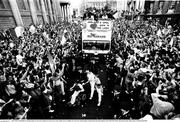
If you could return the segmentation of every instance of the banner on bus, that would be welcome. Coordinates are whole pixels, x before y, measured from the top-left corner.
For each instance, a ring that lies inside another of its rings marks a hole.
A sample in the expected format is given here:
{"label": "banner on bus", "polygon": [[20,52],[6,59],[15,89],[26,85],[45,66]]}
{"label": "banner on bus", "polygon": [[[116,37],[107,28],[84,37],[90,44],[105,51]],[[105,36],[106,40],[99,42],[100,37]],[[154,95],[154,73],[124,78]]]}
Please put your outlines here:
{"label": "banner on bus", "polygon": [[97,32],[99,33],[95,32],[84,31],[82,35],[82,39],[85,40],[110,40],[111,42],[111,32],[107,31],[109,32]]}
{"label": "banner on bus", "polygon": [[112,25],[111,21],[107,20],[101,20],[97,21],[91,20],[85,20],[83,25],[83,29],[90,31],[98,31],[96,32],[103,31],[111,31]]}

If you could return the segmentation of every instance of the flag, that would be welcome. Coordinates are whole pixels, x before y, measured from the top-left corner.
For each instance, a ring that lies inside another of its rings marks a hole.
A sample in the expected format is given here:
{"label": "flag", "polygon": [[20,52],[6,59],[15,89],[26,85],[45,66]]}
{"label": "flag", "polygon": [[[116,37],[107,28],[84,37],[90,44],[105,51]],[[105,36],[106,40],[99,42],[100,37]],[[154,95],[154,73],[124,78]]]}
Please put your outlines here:
{"label": "flag", "polygon": [[160,29],[158,30],[156,35],[159,37],[163,36],[162,35],[162,33]]}
{"label": "flag", "polygon": [[48,56],[47,56],[50,67],[50,68],[52,72],[53,75],[55,72],[55,63],[53,58],[51,54],[49,53],[48,52]]}
{"label": "flag", "polygon": [[31,25],[29,29],[29,30],[33,35],[36,31],[36,27],[35,29],[34,25]]}
{"label": "flag", "polygon": [[170,40],[169,44],[172,48],[174,42],[174,38],[171,38],[171,42]]}
{"label": "flag", "polygon": [[61,42],[61,45],[65,45],[66,43],[66,39],[64,35],[65,34],[63,34]]}
{"label": "flag", "polygon": [[62,36],[61,45],[65,45],[66,43],[65,33],[68,31],[65,29]]}
{"label": "flag", "polygon": [[116,19],[118,18],[118,12],[117,12],[112,16]]}
{"label": "flag", "polygon": [[17,37],[23,36],[24,30],[24,28],[20,26],[19,26],[15,28],[15,32]]}
{"label": "flag", "polygon": [[47,32],[43,32],[43,35],[45,39],[49,39],[49,34],[48,36]]}
{"label": "flag", "polygon": [[118,35],[118,39],[120,40],[121,36],[120,32]]}

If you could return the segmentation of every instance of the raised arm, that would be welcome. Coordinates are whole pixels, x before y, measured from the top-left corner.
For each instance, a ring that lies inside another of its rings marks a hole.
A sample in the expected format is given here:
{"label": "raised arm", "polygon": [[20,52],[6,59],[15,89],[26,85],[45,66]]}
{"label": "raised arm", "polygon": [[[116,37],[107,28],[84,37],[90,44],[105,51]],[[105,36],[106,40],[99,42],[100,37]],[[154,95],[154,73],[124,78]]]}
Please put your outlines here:
{"label": "raised arm", "polygon": [[23,75],[20,79],[20,81],[25,79],[26,78],[29,71],[29,66],[28,66],[25,73]]}
{"label": "raised arm", "polygon": [[66,64],[64,62],[62,65],[62,69],[59,74],[60,78],[64,73],[64,69]]}
{"label": "raised arm", "polygon": [[62,68],[59,72],[58,77],[57,75],[56,80],[60,79],[63,75],[64,73],[65,63],[63,63],[62,66]]}
{"label": "raised arm", "polygon": [[70,89],[70,91],[72,91],[76,84],[74,84]]}

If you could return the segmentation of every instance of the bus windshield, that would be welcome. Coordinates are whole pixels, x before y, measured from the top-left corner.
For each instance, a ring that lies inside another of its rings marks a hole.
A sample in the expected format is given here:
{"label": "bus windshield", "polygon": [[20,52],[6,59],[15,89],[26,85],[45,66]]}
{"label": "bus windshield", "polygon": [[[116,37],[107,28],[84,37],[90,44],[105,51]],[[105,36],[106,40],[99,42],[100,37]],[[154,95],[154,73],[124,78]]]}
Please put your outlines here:
{"label": "bus windshield", "polygon": [[88,53],[107,54],[110,52],[111,48],[111,44],[112,28],[112,21],[110,20],[100,20],[96,21],[92,20],[85,20],[83,21],[82,36],[82,50],[84,53]]}
{"label": "bus windshield", "polygon": [[110,42],[106,41],[84,41],[83,44],[83,49],[86,50],[110,50]]}

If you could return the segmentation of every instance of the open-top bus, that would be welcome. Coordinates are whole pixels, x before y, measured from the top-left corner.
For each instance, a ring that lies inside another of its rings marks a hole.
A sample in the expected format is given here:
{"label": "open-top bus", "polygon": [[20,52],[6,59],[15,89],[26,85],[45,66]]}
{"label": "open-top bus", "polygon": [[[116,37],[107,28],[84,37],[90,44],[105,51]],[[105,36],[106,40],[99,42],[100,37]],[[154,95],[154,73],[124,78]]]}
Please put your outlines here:
{"label": "open-top bus", "polygon": [[106,55],[110,53],[111,49],[111,44],[112,26],[112,21],[110,20],[104,20],[102,19],[97,21],[93,20],[85,20],[83,21],[82,38],[82,51],[84,55],[88,55],[91,54],[95,55],[104,54]]}

